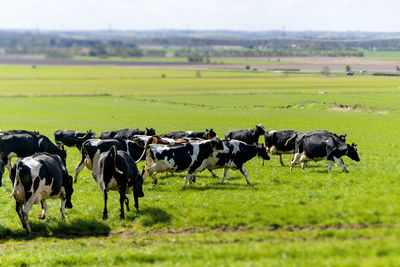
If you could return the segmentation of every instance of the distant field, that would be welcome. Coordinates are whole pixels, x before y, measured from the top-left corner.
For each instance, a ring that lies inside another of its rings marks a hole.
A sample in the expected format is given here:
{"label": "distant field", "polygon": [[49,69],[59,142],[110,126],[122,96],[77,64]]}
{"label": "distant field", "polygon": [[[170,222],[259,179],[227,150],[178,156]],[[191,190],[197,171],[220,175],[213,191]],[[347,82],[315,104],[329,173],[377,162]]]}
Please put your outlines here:
{"label": "distant field", "polygon": [[[114,61],[119,62],[117,61],[124,62],[153,62],[155,63],[160,62],[164,62],[185,63],[189,60],[185,57],[170,57],[172,58],[164,57],[143,57],[135,58],[131,57],[127,58],[115,57],[102,58],[90,57],[76,57],[75,60],[90,61]],[[266,65],[279,65],[296,64],[289,62],[281,62],[276,59],[272,60],[273,59],[267,59],[263,60],[259,59],[254,59],[250,58],[210,58],[209,63],[214,64],[243,64]]]}
{"label": "distant field", "polygon": [[[3,265],[130,265],[134,264],[172,266],[182,265],[211,266],[223,265],[236,266],[250,265],[254,266],[367,265],[394,265],[399,261],[400,189],[399,141],[400,123],[400,83],[399,78],[363,76],[351,77],[339,76],[323,77],[317,73],[287,75],[274,72],[221,71],[200,71],[201,78],[197,77],[196,70],[177,70],[88,67],[41,67],[37,68],[0,66],[0,129],[20,129],[37,130],[53,139],[53,130],[60,129],[92,130],[98,132],[113,129],[154,127],[158,133],[179,130],[202,130],[213,127],[220,137],[228,130],[249,128],[261,122],[267,129],[296,129],[304,132],[317,129],[327,129],[341,134],[347,133],[348,143],[357,142],[361,160],[359,164],[344,157],[350,173],[344,174],[337,165],[328,175],[326,161],[309,164],[304,172],[297,165],[291,174],[288,167],[281,167],[274,156],[262,168],[260,159],[254,159],[246,164],[252,186],[248,186],[239,171],[230,171],[224,185],[205,171],[198,176],[197,182],[182,190],[184,173],[170,175],[158,174],[159,184],[154,186],[146,179],[143,190],[146,196],[140,200],[140,212],[128,211],[126,220],[119,221],[118,193],[110,192],[108,204],[110,220],[101,221],[103,201],[99,187],[86,169],[81,173],[72,198],[74,208],[66,211],[66,222],[61,222],[58,209],[59,201],[49,201],[48,217],[43,222],[36,218],[41,206],[37,204],[30,213],[31,226],[36,233],[32,238],[27,238],[15,211],[15,201],[8,198],[12,187],[7,172],[3,178],[3,185],[0,189],[0,253]],[[81,157],[76,148],[68,148],[67,168],[72,175]],[[340,110],[341,105],[351,107],[350,111]],[[292,156],[286,155],[284,161],[287,166]],[[221,177],[222,169],[216,173]]]}

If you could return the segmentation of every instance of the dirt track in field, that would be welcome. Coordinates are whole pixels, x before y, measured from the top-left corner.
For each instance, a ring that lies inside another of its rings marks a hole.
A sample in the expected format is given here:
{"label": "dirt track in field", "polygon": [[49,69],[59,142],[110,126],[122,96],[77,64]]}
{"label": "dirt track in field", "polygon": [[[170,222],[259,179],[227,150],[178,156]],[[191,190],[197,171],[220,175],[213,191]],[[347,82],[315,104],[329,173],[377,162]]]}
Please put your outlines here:
{"label": "dirt track in field", "polygon": [[[327,66],[330,72],[345,72],[346,65],[350,65],[352,70],[358,72],[364,70],[368,72],[377,72],[400,73],[396,70],[396,66],[400,66],[400,56],[398,61],[370,60],[359,58],[337,57],[282,57],[278,59],[284,64],[269,64],[268,61],[277,62],[278,58],[246,58],[252,63],[255,61],[264,61],[268,64],[214,64],[201,63],[179,62],[150,62],[101,60],[91,61],[64,59],[48,59],[41,57],[34,57],[20,56],[16,57],[10,56],[2,56],[0,59],[0,64],[5,65],[34,65],[38,66],[42,65],[67,66],[116,66],[138,68],[179,68],[202,69],[233,69],[244,70],[247,65],[250,65],[252,69],[256,68],[259,70],[297,70],[305,72],[320,72]],[[242,58],[233,58],[239,60],[246,60]]]}

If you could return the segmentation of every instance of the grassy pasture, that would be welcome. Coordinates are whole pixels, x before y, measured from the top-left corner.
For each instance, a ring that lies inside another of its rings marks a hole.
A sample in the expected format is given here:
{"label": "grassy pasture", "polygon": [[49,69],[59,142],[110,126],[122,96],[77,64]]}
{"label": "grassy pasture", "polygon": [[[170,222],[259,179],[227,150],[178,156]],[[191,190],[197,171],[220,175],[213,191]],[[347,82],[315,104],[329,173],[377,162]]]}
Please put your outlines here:
{"label": "grassy pasture", "polygon": [[[261,122],[268,129],[296,129],[301,131],[328,129],[338,133],[348,133],[348,143],[357,142],[361,159],[359,163],[344,158],[350,172],[344,175],[338,166],[333,167],[331,175],[327,173],[327,162],[310,163],[304,172],[298,166],[290,173],[288,167],[281,167],[274,156],[261,168],[261,160],[254,159],[246,164],[252,186],[247,186],[245,180],[239,172],[231,170],[224,185],[205,171],[198,175],[197,182],[182,190],[184,173],[171,175],[159,174],[159,185],[153,186],[148,179],[144,185],[145,198],[140,199],[141,211],[128,211],[126,220],[119,221],[118,193],[110,192],[108,204],[110,220],[101,221],[103,202],[99,187],[92,179],[89,171],[84,170],[79,177],[72,200],[74,208],[66,211],[66,222],[61,222],[58,209],[59,202],[48,200],[49,208],[45,222],[35,218],[40,212],[40,205],[35,205],[30,214],[31,225],[36,234],[32,237],[26,237],[14,208],[14,200],[8,198],[12,186],[6,172],[0,192],[0,246],[1,264],[72,265],[121,265],[140,263],[146,265],[305,265],[389,265],[398,262],[399,253],[400,189],[399,175],[400,89],[400,80],[388,77],[320,77],[316,74],[285,76],[279,73],[220,71],[201,71],[203,78],[196,78],[194,70],[142,70],[123,68],[40,67],[36,69],[4,66],[0,68],[0,129],[24,129],[37,130],[53,139],[52,134],[55,129],[68,129],[100,131],[130,127],[135,128],[154,127],[159,133],[181,129],[202,130],[213,127],[221,137],[228,130],[251,127]],[[72,175],[81,156],[75,148],[68,148],[67,168]],[[340,104],[355,107],[351,112],[332,109]],[[291,158],[288,154],[283,160],[287,165]],[[222,170],[216,170],[217,174],[222,178]],[[161,73],[165,73],[167,78],[161,79]],[[100,92],[108,95],[94,96]],[[328,94],[317,94],[324,90]]]}

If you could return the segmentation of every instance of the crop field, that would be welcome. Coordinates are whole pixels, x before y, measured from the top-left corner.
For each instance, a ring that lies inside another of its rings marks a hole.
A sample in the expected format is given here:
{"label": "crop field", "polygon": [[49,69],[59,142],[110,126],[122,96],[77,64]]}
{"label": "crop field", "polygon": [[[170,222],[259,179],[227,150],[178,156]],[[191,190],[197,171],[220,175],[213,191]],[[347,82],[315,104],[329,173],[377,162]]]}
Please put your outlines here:
{"label": "crop field", "polygon": [[[54,140],[53,133],[56,129],[91,130],[98,132],[114,129],[154,127],[158,133],[180,130],[202,131],[213,128],[221,138],[226,131],[253,127],[261,122],[267,130],[294,129],[304,132],[320,129],[326,129],[339,134],[347,133],[347,143],[357,143],[361,162],[355,162],[344,156],[349,173],[343,173],[337,164],[328,175],[326,161],[310,162],[304,171],[297,165],[291,173],[288,166],[292,155],[284,156],[285,167],[281,167],[275,156],[263,166],[257,157],[245,165],[252,185],[248,185],[240,172],[230,170],[224,184],[205,171],[197,175],[196,183],[183,187],[185,173],[171,174],[159,173],[156,187],[146,178],[143,188],[146,197],[139,199],[140,211],[135,212],[131,194],[131,211],[126,213],[126,220],[119,220],[119,193],[110,191],[108,200],[109,220],[101,220],[103,205],[101,190],[87,169],[81,172],[72,195],[73,209],[66,210],[66,222],[60,221],[59,200],[49,200],[47,218],[43,221],[36,218],[41,210],[39,203],[30,211],[30,221],[34,234],[28,237],[15,211],[15,201],[9,198],[12,188],[7,170],[3,177],[3,185],[0,189],[0,265],[36,265],[44,266],[65,265],[129,265],[136,264],[164,266],[190,265],[195,266],[293,266],[342,266],[397,265],[400,259],[400,102],[400,79],[391,77],[333,75],[324,78],[319,73],[289,74],[266,72],[206,70],[184,69],[180,70],[91,67],[56,67],[0,66],[0,130],[16,129],[37,130]],[[80,159],[80,152],[75,148],[67,148],[67,167],[72,176]],[[216,170],[217,175],[222,178],[222,170]],[[139,170],[145,164],[139,162]]]}

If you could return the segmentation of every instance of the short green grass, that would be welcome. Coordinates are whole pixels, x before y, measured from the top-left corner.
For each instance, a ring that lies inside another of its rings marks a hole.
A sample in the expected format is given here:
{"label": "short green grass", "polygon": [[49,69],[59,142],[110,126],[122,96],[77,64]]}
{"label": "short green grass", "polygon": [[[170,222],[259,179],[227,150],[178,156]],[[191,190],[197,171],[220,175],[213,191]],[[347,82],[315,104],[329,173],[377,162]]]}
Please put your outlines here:
{"label": "short green grass", "polygon": [[[329,175],[326,162],[310,163],[304,172],[298,166],[290,173],[288,167],[281,167],[274,156],[262,168],[260,159],[254,159],[246,164],[252,186],[248,186],[239,171],[230,171],[224,184],[206,172],[199,174],[196,183],[182,189],[184,173],[170,175],[158,174],[159,184],[154,187],[148,179],[144,185],[145,198],[140,199],[140,212],[128,211],[126,220],[119,221],[118,193],[110,192],[108,202],[109,220],[101,221],[103,202],[99,186],[95,183],[88,170],[84,170],[79,177],[72,200],[74,208],[66,212],[66,222],[61,222],[58,209],[59,201],[50,200],[47,220],[41,221],[35,217],[40,211],[40,205],[36,205],[31,212],[30,220],[35,235],[27,237],[15,211],[14,200],[7,198],[13,188],[6,171],[0,191],[0,252],[2,265],[124,265],[136,263],[147,265],[254,265],[258,266],[273,265],[389,265],[398,262],[399,250],[400,192],[399,172],[400,93],[398,79],[383,77],[355,77],[283,76],[273,73],[202,71],[204,78],[196,78],[194,70],[143,70],[112,68],[40,67],[36,69],[2,66],[0,70],[0,121],[1,129],[20,129],[37,130],[53,139],[52,134],[55,129],[91,130],[98,132],[111,129],[154,127],[159,133],[177,130],[202,130],[213,127],[222,138],[227,130],[249,128],[261,122],[267,129],[296,129],[304,132],[316,129],[327,129],[341,134],[348,133],[348,143],[357,142],[361,160],[359,164],[344,157],[350,173],[344,174],[337,165]],[[76,148],[68,148],[67,167],[71,175],[81,156]],[[347,104],[355,109],[346,112],[333,109]],[[102,85],[104,96],[93,96]],[[286,155],[283,160],[287,166],[292,156]],[[159,77],[162,72],[166,73],[166,80]],[[324,90],[328,94],[317,94]],[[222,171],[216,173],[221,177]]]}

